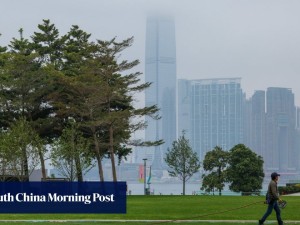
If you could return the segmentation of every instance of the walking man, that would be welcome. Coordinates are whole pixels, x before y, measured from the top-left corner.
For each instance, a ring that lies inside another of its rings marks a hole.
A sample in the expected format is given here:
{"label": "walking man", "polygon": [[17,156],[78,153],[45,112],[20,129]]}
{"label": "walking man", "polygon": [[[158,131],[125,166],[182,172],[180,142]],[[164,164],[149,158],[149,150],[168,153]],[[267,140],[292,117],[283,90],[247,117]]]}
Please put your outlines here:
{"label": "walking man", "polygon": [[271,175],[271,180],[268,186],[267,199],[268,208],[263,216],[259,221],[259,225],[263,225],[268,216],[271,214],[273,209],[275,210],[278,223],[278,225],[283,225],[283,222],[281,218],[281,214],[280,209],[278,205],[277,201],[281,202],[282,201],[279,197],[277,185],[279,178],[280,174],[273,172]]}

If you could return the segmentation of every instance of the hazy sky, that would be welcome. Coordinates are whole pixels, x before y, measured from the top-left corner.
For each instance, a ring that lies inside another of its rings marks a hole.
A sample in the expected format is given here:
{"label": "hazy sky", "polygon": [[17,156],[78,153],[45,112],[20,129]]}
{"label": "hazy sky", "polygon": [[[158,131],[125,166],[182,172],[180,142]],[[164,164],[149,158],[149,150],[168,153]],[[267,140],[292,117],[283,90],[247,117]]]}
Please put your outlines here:
{"label": "hazy sky", "polygon": [[132,47],[123,53],[123,57],[130,59],[138,59],[142,62],[136,70],[144,72],[146,16],[150,12],[157,11],[161,13],[174,15],[176,25],[177,57],[177,78],[197,79],[208,78],[242,77],[242,87],[247,94],[248,99],[253,94],[254,90],[264,90],[268,87],[284,87],[291,88],[295,94],[296,104],[300,106],[300,9],[300,0],[294,0],[50,0],[0,0],[1,5],[0,24],[0,45],[5,45],[14,37],[18,37],[18,29],[22,27],[24,31],[24,36],[28,38],[37,30],[37,25],[42,23],[42,19],[50,19],[64,35],[72,25],[79,25],[81,29],[92,34],[92,40],[98,39],[107,40],[116,36],[119,40],[134,36],[135,41]]}

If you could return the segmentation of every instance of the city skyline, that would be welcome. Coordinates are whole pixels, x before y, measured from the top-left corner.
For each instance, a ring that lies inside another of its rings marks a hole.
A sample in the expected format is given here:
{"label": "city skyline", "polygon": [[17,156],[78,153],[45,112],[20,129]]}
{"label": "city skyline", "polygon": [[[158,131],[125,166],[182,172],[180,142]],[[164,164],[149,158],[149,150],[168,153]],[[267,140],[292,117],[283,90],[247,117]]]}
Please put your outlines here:
{"label": "city skyline", "polygon": [[[156,12],[161,15],[173,15],[176,28],[174,35],[176,54],[176,60],[175,69],[178,79],[195,80],[225,79],[229,77],[241,77],[240,88],[246,95],[246,99],[250,99],[256,94],[255,90],[263,90],[266,94],[269,88],[281,88],[293,90],[293,100],[296,106],[300,106],[300,89],[298,76],[300,72],[300,41],[299,16],[300,2],[294,1],[285,4],[278,0],[248,0],[241,2],[237,0],[217,0],[213,2],[206,0],[201,1],[191,0],[186,4],[179,0],[166,0],[163,4],[159,1],[143,0],[119,0],[115,2],[90,0],[89,4],[82,0],[68,1],[59,2],[59,9],[55,4],[42,0],[33,0],[28,4],[20,3],[15,8],[16,0],[5,0],[4,5],[7,9],[0,16],[1,21],[11,21],[0,25],[0,45],[6,45],[14,37],[18,37],[19,28],[24,28],[24,37],[29,38],[37,29],[37,25],[42,23],[42,19],[49,19],[58,27],[62,35],[74,24],[79,25],[81,29],[92,34],[92,38],[108,40],[117,36],[118,40],[134,36],[136,42],[119,58],[128,60],[139,59],[142,63],[135,69],[144,72],[145,81],[152,81],[147,79],[147,62],[146,45],[147,27],[146,23],[149,12]],[[283,168],[293,168],[294,161],[290,167],[288,162],[292,160],[292,152],[287,155],[277,155],[268,163],[275,165],[279,158],[283,159]],[[291,139],[286,124],[271,128],[280,130],[285,142]],[[255,118],[256,129],[262,128],[258,125],[265,119],[266,121],[274,119],[270,114],[264,119],[258,113]],[[261,152],[267,146],[273,149],[271,144],[257,140]],[[143,105],[145,99],[143,95],[135,96],[138,104]],[[262,99],[257,96],[257,107],[262,103]],[[274,146],[277,149],[283,149],[288,145]],[[169,42],[162,45],[168,46]],[[33,9],[38,13],[32,13]],[[155,137],[162,137],[160,134]],[[161,107],[161,103],[156,103]],[[170,106],[175,108],[175,104]],[[160,129],[160,133],[165,132]],[[170,139],[166,142],[171,143]]]}
{"label": "city skyline", "polygon": [[269,175],[273,170],[285,174],[286,179],[298,179],[300,171],[299,163],[300,159],[299,136],[299,107],[295,106],[293,89],[281,87],[268,87],[266,91],[262,90],[255,92],[251,98],[246,99],[243,90],[240,85],[240,78],[224,78],[218,79],[178,80],[178,134],[181,130],[185,130],[191,146],[194,151],[198,153],[200,161],[203,161],[207,152],[212,150],[217,146],[221,147],[224,151],[228,151],[238,144],[244,144],[257,154],[262,157],[264,164],[264,172]]}
{"label": "city skyline", "polygon": [[[144,73],[145,55],[146,18],[150,11],[173,16],[176,24],[177,74],[178,78],[199,79],[238,77],[242,78],[241,86],[245,90],[248,99],[257,90],[265,90],[269,87],[281,87],[292,88],[294,92],[296,105],[300,105],[300,89],[298,76],[300,72],[300,53],[300,31],[299,26],[300,16],[298,12],[300,8],[300,2],[293,0],[286,2],[278,0],[218,0],[214,1],[204,0],[189,0],[188,2],[180,0],[117,0],[113,1],[103,0],[89,0],[88,2],[81,0],[69,1],[71,0],[60,1],[32,0],[28,2],[21,2],[14,0],[3,0],[2,5],[5,9],[0,16],[1,21],[9,21],[0,24],[0,45],[7,45],[12,38],[19,36],[18,29],[24,28],[23,36],[28,39],[37,29],[37,25],[42,23],[42,19],[50,19],[57,27],[62,34],[68,31],[71,25],[75,24],[92,35],[92,40],[99,39],[108,40],[115,37],[119,40],[134,36],[134,45],[121,56],[127,59],[138,59],[142,62],[136,69]],[[143,97],[137,96],[139,102],[143,104]]]}

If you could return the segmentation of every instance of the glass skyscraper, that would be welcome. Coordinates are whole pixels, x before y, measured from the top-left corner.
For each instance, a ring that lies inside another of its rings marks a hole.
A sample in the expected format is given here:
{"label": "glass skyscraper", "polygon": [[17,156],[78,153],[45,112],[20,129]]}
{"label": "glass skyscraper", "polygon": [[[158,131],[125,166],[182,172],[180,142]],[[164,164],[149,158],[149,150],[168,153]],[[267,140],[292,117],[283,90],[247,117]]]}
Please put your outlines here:
{"label": "glass skyscraper", "polygon": [[264,170],[267,178],[272,172],[277,171],[283,174],[283,178],[286,182],[299,176],[299,143],[299,128],[298,124],[299,118],[294,102],[294,95],[290,88],[276,87],[269,87],[266,91],[260,90],[255,92],[249,101],[250,109],[246,117],[247,124],[245,128],[245,132],[248,137],[246,144],[254,151],[263,157],[264,163]]}
{"label": "glass skyscraper", "polygon": [[250,116],[248,113],[247,118],[250,122],[247,127],[247,133],[248,131],[250,136],[249,139],[249,143],[247,143],[252,150],[264,158],[266,157],[265,151],[266,147],[266,122],[265,101],[266,103],[265,96],[266,96],[265,91],[261,90],[257,90],[253,95],[251,99],[250,98],[251,105]]}
{"label": "glass skyscraper", "polygon": [[201,162],[204,158],[206,153],[214,148],[214,147],[219,146],[223,148],[223,150],[229,150],[235,145],[243,142],[243,123],[244,125],[243,115],[245,96],[242,91],[240,83],[240,78],[226,78],[222,79],[210,79],[192,80],[188,81],[184,80],[179,80],[179,90],[178,94],[179,108],[181,108],[183,104],[189,104],[189,110],[179,110],[179,129],[186,129],[193,150],[197,152]]}
{"label": "glass skyscraper", "polygon": [[[156,140],[163,139],[165,143],[159,147],[152,148],[154,156],[153,163],[153,169],[162,167],[164,155],[168,148],[172,147],[172,142],[176,140],[176,53],[175,30],[175,25],[173,19],[159,16],[147,17],[146,35],[145,68],[145,81],[153,83],[150,88],[146,89],[145,96],[145,106],[157,105],[160,110],[159,113],[162,119],[155,121],[147,116],[146,119],[148,126],[145,131],[145,140]],[[150,147],[147,151],[151,151]]]}
{"label": "glass skyscraper", "polygon": [[295,158],[296,162],[297,170],[300,174],[300,146],[299,148],[300,144],[300,137],[299,139],[300,135],[300,107],[297,107],[296,110],[296,135],[295,148],[296,154]]}
{"label": "glass skyscraper", "polygon": [[298,155],[295,148],[296,122],[296,110],[294,102],[294,95],[291,89],[287,88],[275,87],[271,87],[267,89],[266,97],[267,101],[267,106],[266,117],[267,121],[266,130],[266,142],[265,163],[266,169],[272,171],[274,170],[285,171],[283,172],[296,170],[297,165],[296,156]]}

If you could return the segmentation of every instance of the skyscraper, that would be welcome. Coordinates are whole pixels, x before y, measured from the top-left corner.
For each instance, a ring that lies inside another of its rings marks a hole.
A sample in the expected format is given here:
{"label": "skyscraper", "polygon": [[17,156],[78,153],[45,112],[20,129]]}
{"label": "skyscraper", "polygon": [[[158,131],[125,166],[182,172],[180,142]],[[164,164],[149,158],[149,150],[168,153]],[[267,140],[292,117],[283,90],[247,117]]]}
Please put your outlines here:
{"label": "skyscraper", "polygon": [[295,146],[296,156],[295,156],[297,168],[298,173],[300,173],[300,162],[299,164],[300,160],[300,107],[297,107],[296,112],[296,138],[295,136],[296,141],[295,142]]}
{"label": "skyscraper", "polygon": [[184,79],[180,79],[179,78],[177,87],[178,97],[178,122],[177,120],[178,126],[178,135],[180,135],[181,137],[183,130],[185,133],[187,138],[189,139],[191,126],[191,122],[190,118],[191,112],[191,95],[191,81],[189,80]]}
{"label": "skyscraper", "polygon": [[296,164],[298,163],[295,158],[296,154],[295,141],[296,129],[295,131],[296,123],[296,110],[294,102],[294,95],[291,89],[287,88],[273,87],[267,88],[267,112],[266,116],[267,122],[266,129],[266,155],[265,159],[266,169],[271,171],[275,170],[279,170],[283,172],[296,170]]}
{"label": "skyscraper", "polygon": [[145,81],[152,83],[151,87],[146,90],[145,95],[145,106],[156,105],[160,109],[159,114],[162,119],[155,121],[150,118],[146,117],[146,119],[148,126],[145,132],[145,140],[156,140],[163,139],[165,143],[161,146],[155,147],[154,151],[153,168],[157,168],[162,167],[162,160],[166,151],[172,144],[172,142],[176,140],[176,53],[175,30],[175,25],[173,19],[159,16],[153,16],[147,18],[146,34]]}
{"label": "skyscraper", "polygon": [[265,97],[265,91],[261,90],[255,92],[250,100],[251,104],[251,108],[250,115],[249,114],[248,118],[250,121],[249,127],[247,127],[249,132],[251,136],[249,146],[251,149],[264,158],[266,157],[265,150],[266,130],[266,126]]}
{"label": "skyscraper", "polygon": [[[245,97],[242,91],[240,83],[240,78],[225,78],[223,79],[213,79],[189,80],[189,87],[184,80],[180,80],[178,86],[180,87],[178,95],[179,103],[179,108],[188,103],[189,107],[189,111],[180,111],[179,118],[179,127],[184,127],[188,130],[187,136],[190,140],[191,145],[193,150],[197,152],[201,162],[204,158],[206,153],[214,148],[214,147],[219,146],[226,150],[228,150],[235,145],[243,142],[243,115]],[[186,92],[186,90],[189,90],[189,94],[185,98],[182,94]],[[186,127],[189,123],[188,129]]]}

